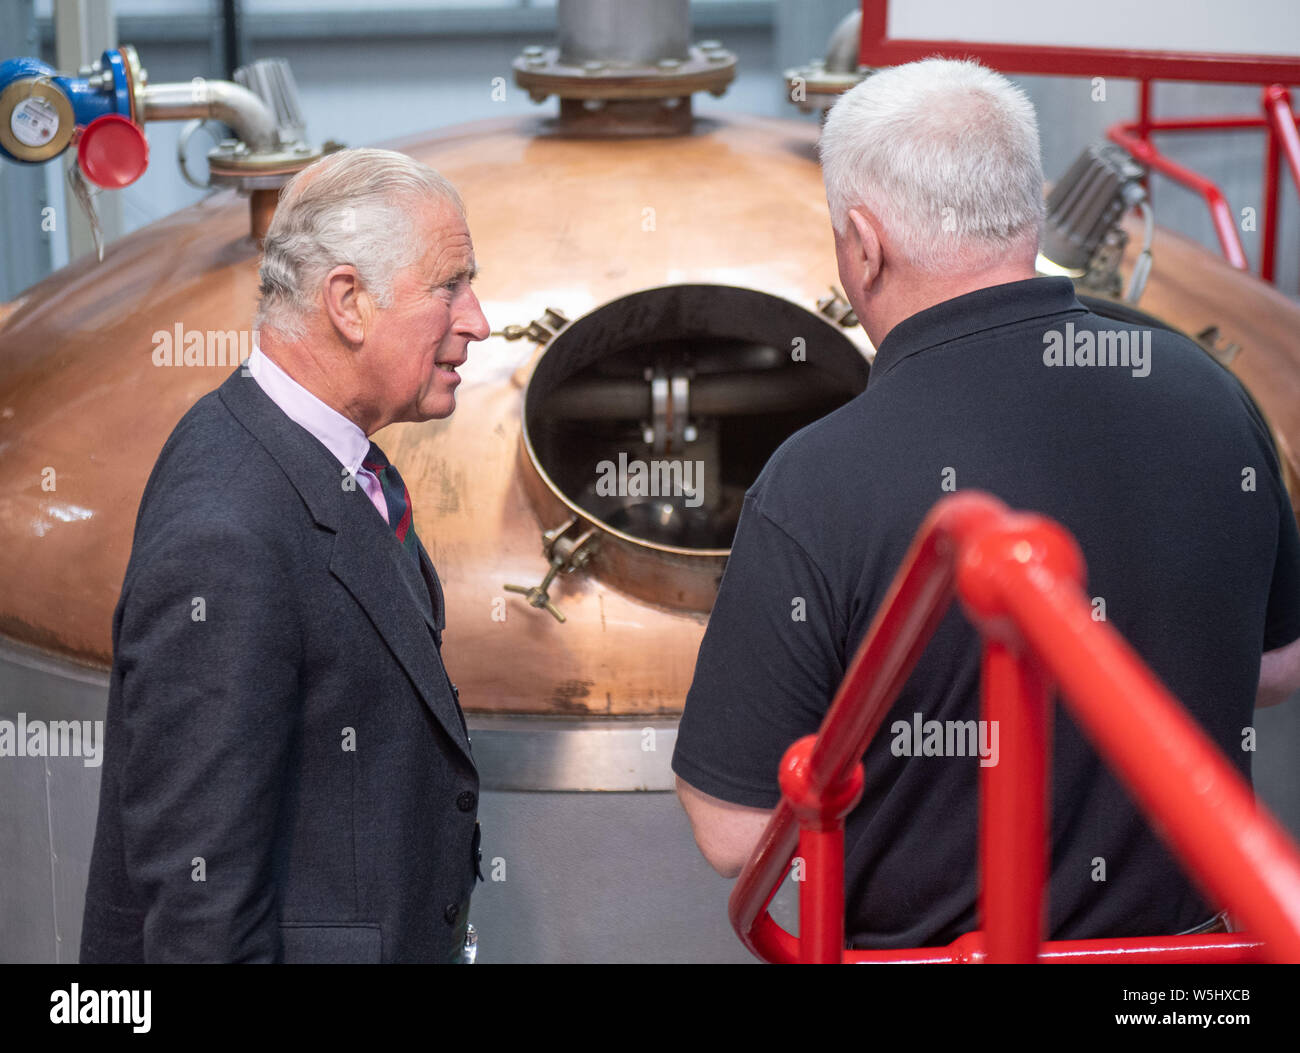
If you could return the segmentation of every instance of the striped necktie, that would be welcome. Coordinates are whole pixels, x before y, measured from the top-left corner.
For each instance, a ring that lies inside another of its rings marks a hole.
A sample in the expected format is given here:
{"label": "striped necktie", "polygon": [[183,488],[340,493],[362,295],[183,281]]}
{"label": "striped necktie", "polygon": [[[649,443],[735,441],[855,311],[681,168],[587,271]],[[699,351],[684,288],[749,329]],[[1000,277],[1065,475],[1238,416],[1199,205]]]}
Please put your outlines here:
{"label": "striped necktie", "polygon": [[379,447],[372,441],[366,458],[362,462],[362,466],[376,475],[380,482],[388,513],[388,519],[398,541],[419,567],[417,538],[414,526],[409,492],[396,467],[392,465]]}

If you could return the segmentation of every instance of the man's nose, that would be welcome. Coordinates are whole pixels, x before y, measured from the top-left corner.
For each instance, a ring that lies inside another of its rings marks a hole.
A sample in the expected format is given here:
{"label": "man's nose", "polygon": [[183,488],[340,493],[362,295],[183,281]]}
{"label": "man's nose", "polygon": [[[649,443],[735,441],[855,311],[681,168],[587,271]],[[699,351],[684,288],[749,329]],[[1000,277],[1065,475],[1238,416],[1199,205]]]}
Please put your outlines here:
{"label": "man's nose", "polygon": [[491,332],[490,326],[483,312],[477,296],[470,290],[470,310],[461,328],[462,331],[475,340],[486,340]]}

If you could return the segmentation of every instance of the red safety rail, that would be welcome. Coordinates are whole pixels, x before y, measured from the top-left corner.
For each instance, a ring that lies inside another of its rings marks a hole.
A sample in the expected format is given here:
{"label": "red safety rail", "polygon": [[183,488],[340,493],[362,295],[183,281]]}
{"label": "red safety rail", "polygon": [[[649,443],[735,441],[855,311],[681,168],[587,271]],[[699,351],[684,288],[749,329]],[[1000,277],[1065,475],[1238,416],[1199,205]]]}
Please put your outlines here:
{"label": "red safety rail", "polygon": [[[1300,58],[1293,55],[1254,55],[1003,44],[965,41],[893,39],[888,36],[888,0],[862,0],[861,64],[872,67],[900,64],[936,55],[974,58],[1005,73],[1137,79],[1140,87],[1138,121],[1113,125],[1106,135],[1129,151],[1142,163],[1204,198],[1226,259],[1238,269],[1249,270],[1236,219],[1217,184],[1162,154],[1150,140],[1151,133],[1223,130],[1267,130],[1265,158],[1260,277],[1269,282],[1274,280],[1279,217],[1280,159],[1285,155],[1300,193],[1300,139],[1286,86],[1300,84]],[[1220,116],[1155,121],[1151,116],[1153,83],[1160,80],[1259,84],[1263,89],[1264,116]]]}
{"label": "red safety rail", "polygon": [[1235,268],[1250,270],[1237,225],[1237,218],[1219,187],[1212,181],[1162,154],[1150,140],[1151,133],[1210,131],[1267,130],[1263,183],[1264,206],[1260,224],[1262,235],[1259,276],[1270,283],[1275,277],[1277,234],[1280,217],[1280,163],[1285,155],[1296,186],[1300,188],[1300,139],[1287,88],[1279,83],[1264,87],[1262,94],[1263,117],[1237,116],[1153,120],[1150,116],[1151,81],[1141,81],[1139,120],[1114,125],[1107,130],[1107,136],[1130,152],[1137,160],[1204,198],[1225,257]]}
{"label": "red safety rail", "polygon": [[[756,955],[771,962],[1245,962],[1266,960],[1300,962],[1300,851],[1255,799],[1249,786],[1116,631],[1092,617],[1080,551],[1069,533],[1048,518],[1013,513],[989,495],[969,492],[941,500],[927,517],[817,732],[790,746],[779,770],[782,798],[730,896],[730,920],[743,943]],[[1000,763],[980,769],[980,929],[940,949],[844,950],[844,818],[857,802],[863,786],[862,757],[956,593],[983,638],[982,718],[999,722]],[[1076,720],[1208,896],[1251,933],[1053,942],[1042,941],[1047,860],[1049,700],[1055,686]],[[783,930],[766,911],[798,851],[804,865],[799,891],[800,937]]]}

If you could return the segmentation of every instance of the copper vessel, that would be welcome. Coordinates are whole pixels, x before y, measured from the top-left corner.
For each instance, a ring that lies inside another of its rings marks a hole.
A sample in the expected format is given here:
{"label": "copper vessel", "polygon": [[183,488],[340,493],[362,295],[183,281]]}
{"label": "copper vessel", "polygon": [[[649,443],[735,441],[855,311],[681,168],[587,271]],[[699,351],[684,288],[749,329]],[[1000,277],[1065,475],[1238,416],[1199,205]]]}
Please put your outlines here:
{"label": "copper vessel", "polygon": [[[805,123],[750,117],[704,117],[683,137],[586,140],[545,134],[539,121],[506,119],[463,125],[392,144],[450,177],[463,194],[481,273],[477,288],[495,336],[471,348],[454,415],[447,420],[390,427],[375,437],[402,471],[413,494],[416,525],[442,577],[448,605],[445,655],[467,709],[478,712],[666,716],[680,713],[741,493],[784,435],[862,390],[871,350],[864,335],[825,294],[837,281],[832,235],[814,148],[818,129]],[[250,236],[247,205],[224,191],[112,244],[102,264],[88,260],[60,271],[0,308],[0,443],[11,472],[0,511],[0,634],[61,659],[101,668],[109,665],[111,617],[126,566],[138,500],[165,437],[188,408],[235,369],[230,358],[207,365],[154,365],[159,333],[216,334],[218,349],[247,339],[256,296],[258,247]],[[1272,425],[1291,477],[1300,445],[1300,306],[1185,239],[1160,230],[1142,309],[1202,340],[1245,383]],[[657,384],[666,399],[663,419],[641,421],[667,456],[682,455],[681,420],[670,417],[683,348],[687,349],[692,421],[722,467],[708,516],[671,502],[593,503],[574,460],[619,446],[618,423],[582,407],[635,403]],[[546,543],[556,562],[546,597],[564,620],[505,585],[535,589],[551,568]],[[795,341],[804,340],[806,360],[789,355]],[[785,383],[795,367],[807,384]]]}

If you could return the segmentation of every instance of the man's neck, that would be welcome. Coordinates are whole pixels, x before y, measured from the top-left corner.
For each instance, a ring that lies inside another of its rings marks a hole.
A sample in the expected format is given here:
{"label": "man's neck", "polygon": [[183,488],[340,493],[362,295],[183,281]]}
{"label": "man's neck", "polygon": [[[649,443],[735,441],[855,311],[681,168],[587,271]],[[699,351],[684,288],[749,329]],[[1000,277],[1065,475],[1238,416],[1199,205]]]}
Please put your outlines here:
{"label": "man's neck", "polygon": [[907,318],[936,305],[977,290],[1036,277],[1037,273],[1031,263],[1000,266],[954,278],[936,278],[916,272],[893,278],[895,288],[871,305],[868,319],[862,320],[873,347],[878,348],[891,330]]}
{"label": "man's neck", "polygon": [[329,407],[355,423],[368,436],[377,430],[356,400],[350,401],[340,395],[338,370],[327,368],[315,350],[316,344],[310,334],[300,341],[284,341],[269,331],[258,335],[258,346],[262,353],[295,382]]}

